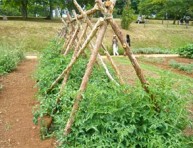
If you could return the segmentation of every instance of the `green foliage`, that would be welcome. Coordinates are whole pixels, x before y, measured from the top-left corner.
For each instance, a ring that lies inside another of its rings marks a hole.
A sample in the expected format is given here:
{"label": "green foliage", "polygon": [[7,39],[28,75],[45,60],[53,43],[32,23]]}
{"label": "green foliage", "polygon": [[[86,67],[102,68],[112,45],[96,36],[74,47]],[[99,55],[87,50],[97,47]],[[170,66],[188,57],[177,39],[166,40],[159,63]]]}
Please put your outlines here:
{"label": "green foliage", "polygon": [[128,29],[130,24],[131,24],[134,19],[135,18],[133,9],[130,8],[126,5],[123,10],[121,20],[121,27],[124,29]]}
{"label": "green foliage", "polygon": [[133,49],[133,53],[138,54],[169,54],[174,53],[174,51],[166,49],[156,48],[135,48],[137,49]]}
{"label": "green foliage", "polygon": [[[50,115],[53,119],[54,122],[50,130],[52,136],[55,136],[58,140],[61,148],[66,147],[84,147],[88,148],[93,147],[145,147],[149,148],[160,147],[167,147],[176,148],[187,147],[188,139],[184,137],[182,132],[188,123],[187,113],[185,108],[186,100],[180,90],[177,91],[173,89],[173,81],[167,77],[162,77],[157,80],[153,79],[149,80],[151,84],[149,88],[151,92],[156,100],[160,110],[159,112],[155,110],[155,103],[151,101],[151,97],[143,89],[140,84],[136,86],[117,86],[109,80],[101,66],[96,65],[94,68],[86,90],[82,96],[83,97],[73,125],[71,133],[67,136],[63,135],[65,125],[69,116],[73,103],[78,91],[82,78],[84,74],[86,65],[88,61],[86,58],[80,58],[73,67],[62,97],[57,105],[56,100],[61,82],[54,88],[51,93],[45,95],[45,92],[53,81],[67,65],[71,59],[71,55],[65,56],[60,55],[61,45],[56,44],[56,42],[52,42],[42,55],[39,67],[36,76],[38,81],[40,106],[39,105],[34,113],[34,122],[37,122],[39,117],[46,115]],[[43,136],[51,136],[47,133]]]}
{"label": "green foliage", "polygon": [[188,58],[192,58],[193,60],[193,44],[189,44],[183,47],[178,49],[178,52],[180,56]]}
{"label": "green foliage", "polygon": [[176,69],[178,69],[184,71],[188,73],[192,73],[193,71],[193,63],[189,64],[182,63],[178,63],[178,62],[174,60],[170,60],[169,65],[170,63],[170,66]]}
{"label": "green foliage", "polygon": [[16,16],[20,15],[20,13],[17,8],[13,7],[6,6],[0,5],[0,15],[14,16]]}
{"label": "green foliage", "polygon": [[140,60],[149,62],[154,63],[161,63],[165,61],[165,59],[163,58],[156,57],[158,58],[152,57],[151,58],[145,57],[139,57]]}
{"label": "green foliage", "polygon": [[192,6],[193,2],[190,0],[141,0],[138,6],[140,13],[147,15],[156,14],[158,16],[162,16],[162,18],[166,18],[166,14],[167,12],[167,17],[175,19],[179,19],[180,18],[184,16],[182,15],[192,15]]}
{"label": "green foliage", "polygon": [[0,57],[0,75],[2,75],[11,71],[15,69],[17,65],[24,57],[23,52],[21,50],[17,49],[10,49],[6,46],[0,46],[0,54],[1,52]]}

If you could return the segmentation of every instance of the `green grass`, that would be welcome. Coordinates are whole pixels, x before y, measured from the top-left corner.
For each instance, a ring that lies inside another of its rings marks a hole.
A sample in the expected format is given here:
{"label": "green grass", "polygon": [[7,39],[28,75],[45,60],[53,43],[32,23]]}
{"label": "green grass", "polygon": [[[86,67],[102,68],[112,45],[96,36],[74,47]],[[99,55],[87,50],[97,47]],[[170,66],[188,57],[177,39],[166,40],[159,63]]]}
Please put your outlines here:
{"label": "green grass", "polygon": [[158,56],[157,58],[153,57],[149,58],[143,56],[138,58],[140,59],[140,60],[149,62],[154,63],[161,63],[165,61],[165,59],[161,57],[159,58]]}
{"label": "green grass", "polygon": [[[149,71],[154,73],[158,75],[159,76],[163,75],[163,74],[167,76],[169,78],[174,80],[179,83],[181,83],[181,87],[187,88],[186,89],[186,90],[184,91],[191,92],[189,91],[193,89],[193,84],[192,86],[193,80],[193,78],[191,78],[187,76],[183,75],[183,77],[181,74],[177,74],[167,70],[161,69],[159,67],[148,64],[141,62],[139,63],[142,70],[144,70]],[[124,57],[125,58],[121,57],[114,57],[114,61],[115,60],[120,63],[126,65],[131,65],[131,64],[128,58]],[[151,78],[153,76],[149,75],[150,76],[146,75],[147,78]],[[189,95],[193,95],[190,93],[189,93]],[[190,99],[192,99],[191,97]]]}
{"label": "green grass", "polygon": [[14,45],[15,47],[19,47],[22,51],[27,52],[34,52],[41,51],[48,43],[51,40],[57,35],[57,31],[62,25],[62,23],[58,23],[49,21],[33,22],[35,21],[0,21],[0,34],[1,34],[0,38],[0,42],[1,44]]}
{"label": "green grass", "polygon": [[10,49],[10,45],[6,46],[7,45],[0,45],[0,54],[1,52],[0,57],[0,76],[9,72],[10,72],[16,68],[18,63],[24,58],[24,56],[23,52],[19,49],[13,46]]}
{"label": "green grass", "polygon": [[[150,20],[148,24],[144,28],[144,24],[140,24],[132,23],[129,30],[123,30],[123,35],[130,34],[131,40],[131,47],[133,51],[143,48],[160,49],[160,50],[165,49],[172,50],[185,45],[193,42],[193,26],[191,26],[187,29],[184,27],[186,26],[172,25],[170,21],[168,28],[166,24],[161,24],[161,19],[160,21]],[[51,40],[57,35],[57,30],[61,28],[62,24],[59,20],[48,21],[44,20],[38,21],[23,21],[0,21],[0,44],[5,43],[10,44],[21,47],[22,50],[26,52],[34,52],[41,51],[47,44]],[[112,41],[112,37],[114,33],[109,24],[107,31],[105,35],[104,44],[108,47],[111,52],[113,47],[111,47]],[[120,20],[116,18],[116,22],[120,25]],[[120,52],[123,53],[120,43],[119,44]]]}

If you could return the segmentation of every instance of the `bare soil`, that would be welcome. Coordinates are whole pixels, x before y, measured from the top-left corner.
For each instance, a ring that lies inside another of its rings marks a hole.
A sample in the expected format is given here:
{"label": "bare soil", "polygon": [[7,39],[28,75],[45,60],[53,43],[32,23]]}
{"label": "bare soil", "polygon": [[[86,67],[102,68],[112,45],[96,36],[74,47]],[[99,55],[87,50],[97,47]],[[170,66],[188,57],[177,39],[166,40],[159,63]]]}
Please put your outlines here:
{"label": "bare soil", "polygon": [[32,77],[32,73],[34,72],[37,61],[33,59],[29,59],[22,62],[15,71],[7,75],[0,78],[0,82],[3,86],[3,88],[0,92],[0,148],[54,148],[53,140],[43,140],[45,141],[40,140],[40,131],[39,127],[34,125],[32,121],[33,117],[32,110],[33,106],[38,102],[35,99],[35,95],[37,90],[34,87],[35,83]]}

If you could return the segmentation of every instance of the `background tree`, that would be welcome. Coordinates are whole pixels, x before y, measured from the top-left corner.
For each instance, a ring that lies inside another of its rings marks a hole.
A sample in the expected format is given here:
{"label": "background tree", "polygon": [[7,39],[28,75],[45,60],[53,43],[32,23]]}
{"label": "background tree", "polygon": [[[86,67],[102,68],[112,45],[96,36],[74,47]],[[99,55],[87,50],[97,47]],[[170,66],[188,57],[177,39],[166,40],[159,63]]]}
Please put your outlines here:
{"label": "background tree", "polygon": [[8,6],[7,7],[7,8],[14,7],[15,7],[20,10],[21,14],[24,20],[25,19],[28,17],[28,4],[29,4],[28,0],[3,0],[3,4]]}
{"label": "background tree", "polygon": [[121,27],[124,29],[128,29],[129,27],[129,26],[134,19],[135,18],[134,15],[134,10],[130,7],[131,3],[131,2],[132,1],[128,0],[125,6],[124,7],[122,14],[121,21]]}
{"label": "background tree", "polygon": [[166,18],[166,13],[168,17],[174,20],[173,22],[174,24],[176,23],[176,19],[179,19],[185,15],[190,14],[191,14],[192,10],[192,6],[193,2],[192,0],[141,0],[138,7],[140,11],[140,13],[147,15],[156,14],[157,16],[158,17],[163,16],[161,17]]}

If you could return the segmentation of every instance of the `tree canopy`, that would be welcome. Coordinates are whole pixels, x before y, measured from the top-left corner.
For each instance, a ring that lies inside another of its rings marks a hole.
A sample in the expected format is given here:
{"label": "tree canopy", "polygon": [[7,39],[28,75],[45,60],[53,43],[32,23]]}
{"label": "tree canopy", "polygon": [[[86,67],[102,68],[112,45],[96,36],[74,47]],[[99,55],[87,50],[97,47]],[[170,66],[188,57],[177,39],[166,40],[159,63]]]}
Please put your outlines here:
{"label": "tree canopy", "polygon": [[[56,8],[58,8],[62,10],[65,9],[71,10],[75,8],[73,4],[73,0],[0,0],[0,15],[20,15],[25,19],[29,16],[36,16],[36,14],[39,14],[39,16],[47,17],[51,19],[53,16],[52,11]],[[130,9],[133,9],[135,14],[151,15],[154,14],[159,17],[167,17],[175,19],[179,19],[181,17],[185,15],[188,15],[193,17],[193,0],[131,0],[130,7]],[[122,15],[123,9],[128,1],[129,0],[117,0],[115,8],[115,13],[120,16]],[[86,9],[87,9],[93,6],[95,1],[93,0],[77,0],[80,5]]]}

